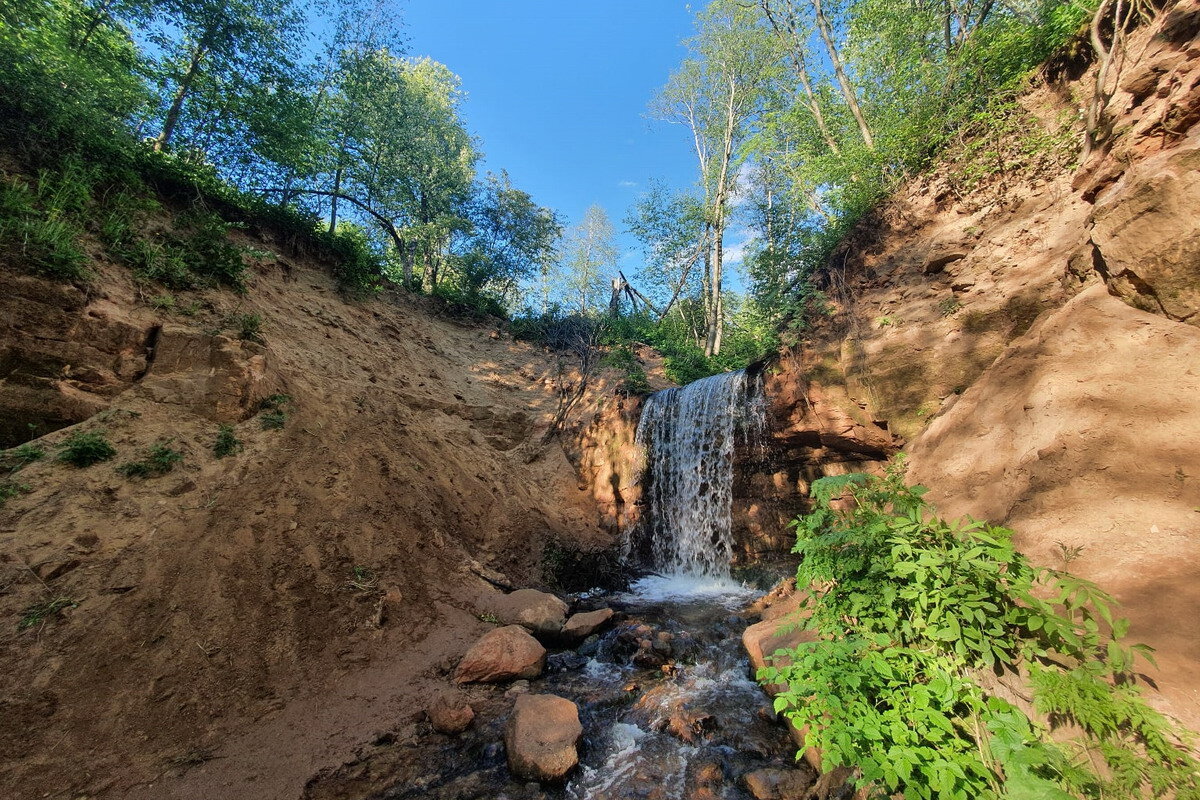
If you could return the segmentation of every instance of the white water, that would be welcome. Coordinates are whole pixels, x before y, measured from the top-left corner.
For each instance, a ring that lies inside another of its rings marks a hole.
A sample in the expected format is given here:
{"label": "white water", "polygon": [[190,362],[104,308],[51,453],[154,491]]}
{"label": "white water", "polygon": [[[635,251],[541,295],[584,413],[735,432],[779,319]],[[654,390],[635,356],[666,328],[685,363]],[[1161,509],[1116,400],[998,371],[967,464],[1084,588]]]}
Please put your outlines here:
{"label": "white water", "polygon": [[645,534],[649,536],[653,569],[670,579],[686,577],[733,586],[728,574],[733,548],[731,521],[734,448],[737,443],[755,443],[765,428],[765,405],[759,377],[739,371],[709,377],[681,387],[657,392],[646,400],[636,437],[646,457],[647,502]]}

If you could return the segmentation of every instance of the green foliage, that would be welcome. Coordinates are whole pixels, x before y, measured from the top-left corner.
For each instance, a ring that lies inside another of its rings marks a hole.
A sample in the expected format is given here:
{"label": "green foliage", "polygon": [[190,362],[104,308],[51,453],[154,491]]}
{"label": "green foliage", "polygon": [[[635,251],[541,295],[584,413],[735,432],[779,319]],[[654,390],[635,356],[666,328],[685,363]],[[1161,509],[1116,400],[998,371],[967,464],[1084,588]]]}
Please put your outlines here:
{"label": "green foliage", "polygon": [[31,605],[24,610],[18,624],[18,629],[23,630],[42,625],[48,620],[56,618],[66,609],[78,607],[79,602],[68,597],[61,596],[47,599],[41,602]]}
{"label": "green foliage", "polygon": [[45,452],[43,447],[35,443],[29,442],[0,452],[0,465],[9,470],[15,472],[28,465],[44,458]]}
{"label": "green foliage", "polygon": [[108,441],[103,430],[85,432],[79,431],[69,436],[60,446],[57,456],[58,461],[71,464],[77,467],[85,467],[114,458],[117,451]]}
{"label": "green foliage", "polygon": [[31,273],[68,281],[85,279],[88,275],[86,255],[82,243],[85,232],[82,222],[88,209],[95,174],[73,158],[64,162],[61,170],[41,169],[32,185],[17,178],[5,178],[0,185],[0,245],[18,254],[19,260]]}
{"label": "green foliage", "polygon": [[32,489],[29,485],[6,479],[0,479],[0,508],[4,507],[7,501],[24,493],[28,493]]}
{"label": "green foliage", "polygon": [[649,383],[645,372],[629,344],[620,344],[611,348],[609,352],[604,359],[604,365],[623,374],[619,390],[628,395],[647,395],[653,391]]}
{"label": "green foliage", "polygon": [[[760,681],[787,684],[775,706],[798,726],[807,726],[806,746],[820,748],[826,769],[841,765],[860,767],[859,783],[912,799],[1093,798],[1153,796],[1200,797],[1200,767],[1164,718],[1145,705],[1135,681],[1134,656],[1149,657],[1148,647],[1120,643],[1128,625],[1112,613],[1112,599],[1093,584],[1060,571],[1035,568],[1013,547],[1009,530],[971,520],[948,523],[936,517],[922,498],[923,487],[905,487],[900,464],[882,478],[859,474],[824,478],[813,483],[814,512],[797,522],[798,585],[812,587],[801,611],[802,626],[817,633],[818,641],[801,645],[759,673]],[[1050,740],[1047,730],[1000,697],[988,694],[981,676],[990,673],[1012,677],[1028,673],[1037,712],[1052,723],[1076,724],[1086,735],[1066,745]]]}
{"label": "green foliage", "polygon": [[147,451],[145,457],[139,460],[125,463],[117,467],[117,472],[129,478],[135,477],[144,478],[160,476],[173,470],[176,465],[183,460],[184,455],[182,451],[175,449],[170,446],[171,439],[154,443]]}
{"label": "green foliage", "polygon": [[261,315],[257,313],[239,313],[228,316],[224,324],[235,332],[239,339],[261,343],[263,340],[261,335],[262,321]]}
{"label": "green foliage", "polygon": [[243,444],[236,436],[233,426],[229,424],[224,424],[219,427],[217,436],[213,447],[214,453],[217,458],[221,458],[241,452],[244,446]]}
{"label": "green foliage", "polygon": [[288,417],[287,407],[291,402],[292,398],[286,394],[276,394],[263,399],[258,406],[262,412],[260,416],[260,424],[263,430],[277,430],[283,428]]}

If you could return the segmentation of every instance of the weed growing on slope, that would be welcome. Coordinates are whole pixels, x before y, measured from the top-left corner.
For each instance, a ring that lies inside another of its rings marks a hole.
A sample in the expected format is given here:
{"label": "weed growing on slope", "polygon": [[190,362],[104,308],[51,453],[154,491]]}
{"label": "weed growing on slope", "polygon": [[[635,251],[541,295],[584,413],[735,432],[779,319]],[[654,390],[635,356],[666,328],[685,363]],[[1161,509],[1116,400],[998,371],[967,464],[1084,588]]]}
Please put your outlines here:
{"label": "weed growing on slope", "polygon": [[184,455],[182,451],[170,447],[171,439],[163,442],[158,442],[151,446],[144,458],[136,461],[128,462],[117,467],[118,472],[127,477],[137,477],[144,478],[162,475],[173,470],[176,465],[183,460]]}
{"label": "weed growing on slope", "polygon": [[18,624],[18,629],[23,630],[41,625],[48,620],[58,617],[65,609],[78,607],[78,601],[67,597],[60,596],[42,601],[27,607],[23,612]]}
{"label": "weed growing on slope", "polygon": [[45,457],[45,450],[39,445],[32,443],[26,443],[16,447],[0,452],[0,466],[14,472]]}
{"label": "weed growing on slope", "polygon": [[85,467],[115,458],[117,452],[116,448],[107,440],[104,431],[97,431],[85,432],[80,431],[71,435],[61,444],[57,457],[58,461],[71,464],[77,467]]}
{"label": "weed growing on slope", "polygon": [[275,430],[283,428],[288,416],[286,407],[291,401],[290,395],[284,394],[274,394],[262,400],[259,407],[262,412],[259,420],[263,430]]}
{"label": "weed growing on slope", "polygon": [[213,447],[214,453],[217,458],[221,458],[241,452],[244,446],[243,444],[236,436],[233,426],[229,424],[224,424],[219,427],[217,437]]}
{"label": "weed growing on slope", "polygon": [[345,587],[347,590],[361,593],[368,593],[373,592],[378,589],[378,579],[374,573],[370,568],[363,566],[354,566],[351,571],[351,577],[346,582]]}
{"label": "weed growing on slope", "polygon": [[7,501],[21,494],[30,492],[32,488],[28,485],[9,480],[0,480],[0,509],[6,505]]}
{"label": "weed growing on slope", "polygon": [[260,314],[255,313],[251,314],[233,314],[225,319],[224,326],[235,332],[239,339],[261,343],[263,342],[261,333],[262,325],[262,318]]}
{"label": "weed growing on slope", "polygon": [[[787,653],[790,663],[775,660],[758,674],[761,682],[786,684],[774,705],[806,733],[804,746],[820,748],[824,771],[839,766],[858,767],[860,787],[871,784],[880,796],[901,793],[910,800],[978,800],[1163,797],[1200,799],[1200,766],[1169,722],[1142,701],[1136,682],[1135,657],[1151,658],[1148,647],[1121,643],[1129,624],[1113,615],[1113,600],[1094,584],[1061,571],[1033,567],[1011,544],[1012,531],[972,520],[945,523],[922,498],[923,487],[906,487],[898,464],[883,478],[859,474],[823,478],[813,483],[814,513],[797,521],[798,586],[812,587],[803,604],[800,625],[817,633],[817,640]],[[1069,743],[1052,741],[1046,727],[988,689],[987,674],[1029,675],[1034,709],[1040,718],[1078,728],[1084,735]]]}

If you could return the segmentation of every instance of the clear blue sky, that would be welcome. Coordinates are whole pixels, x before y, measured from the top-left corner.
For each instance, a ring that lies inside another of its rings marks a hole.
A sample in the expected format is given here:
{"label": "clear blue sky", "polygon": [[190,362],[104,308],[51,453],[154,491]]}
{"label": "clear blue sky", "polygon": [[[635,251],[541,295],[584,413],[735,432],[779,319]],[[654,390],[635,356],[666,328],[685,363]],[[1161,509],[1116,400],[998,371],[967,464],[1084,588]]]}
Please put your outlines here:
{"label": "clear blue sky", "polygon": [[[693,32],[693,17],[686,2],[674,0],[407,0],[403,5],[410,55],[433,57],[459,75],[468,97],[463,110],[470,130],[481,139],[488,170],[508,169],[515,186],[529,192],[539,204],[556,209],[573,225],[593,202],[604,207],[620,232],[627,208],[653,178],[663,179],[676,186],[690,185],[696,178],[689,138],[682,128],[646,118],[647,104],[686,54],[679,43]],[[641,261],[628,253],[636,246],[631,238],[622,234],[623,268],[635,270]]]}

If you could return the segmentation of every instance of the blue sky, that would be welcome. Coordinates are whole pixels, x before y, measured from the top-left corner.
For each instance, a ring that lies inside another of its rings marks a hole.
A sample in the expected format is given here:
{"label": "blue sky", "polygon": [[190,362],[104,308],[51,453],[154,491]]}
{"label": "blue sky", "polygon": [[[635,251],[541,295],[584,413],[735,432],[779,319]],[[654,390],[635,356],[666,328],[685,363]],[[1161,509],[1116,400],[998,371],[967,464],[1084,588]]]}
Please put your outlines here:
{"label": "blue sky", "polygon": [[[515,185],[531,194],[538,203],[554,208],[573,224],[593,202],[603,206],[620,232],[627,208],[653,178],[678,186],[690,185],[696,176],[687,133],[679,127],[647,119],[646,105],[686,54],[680,42],[693,32],[693,14],[683,0],[408,0],[403,4],[410,55],[433,57],[459,75],[468,97],[463,109],[469,127],[481,140],[488,170],[508,169]],[[635,270],[641,261],[632,255],[636,242],[622,234],[623,268]]]}

